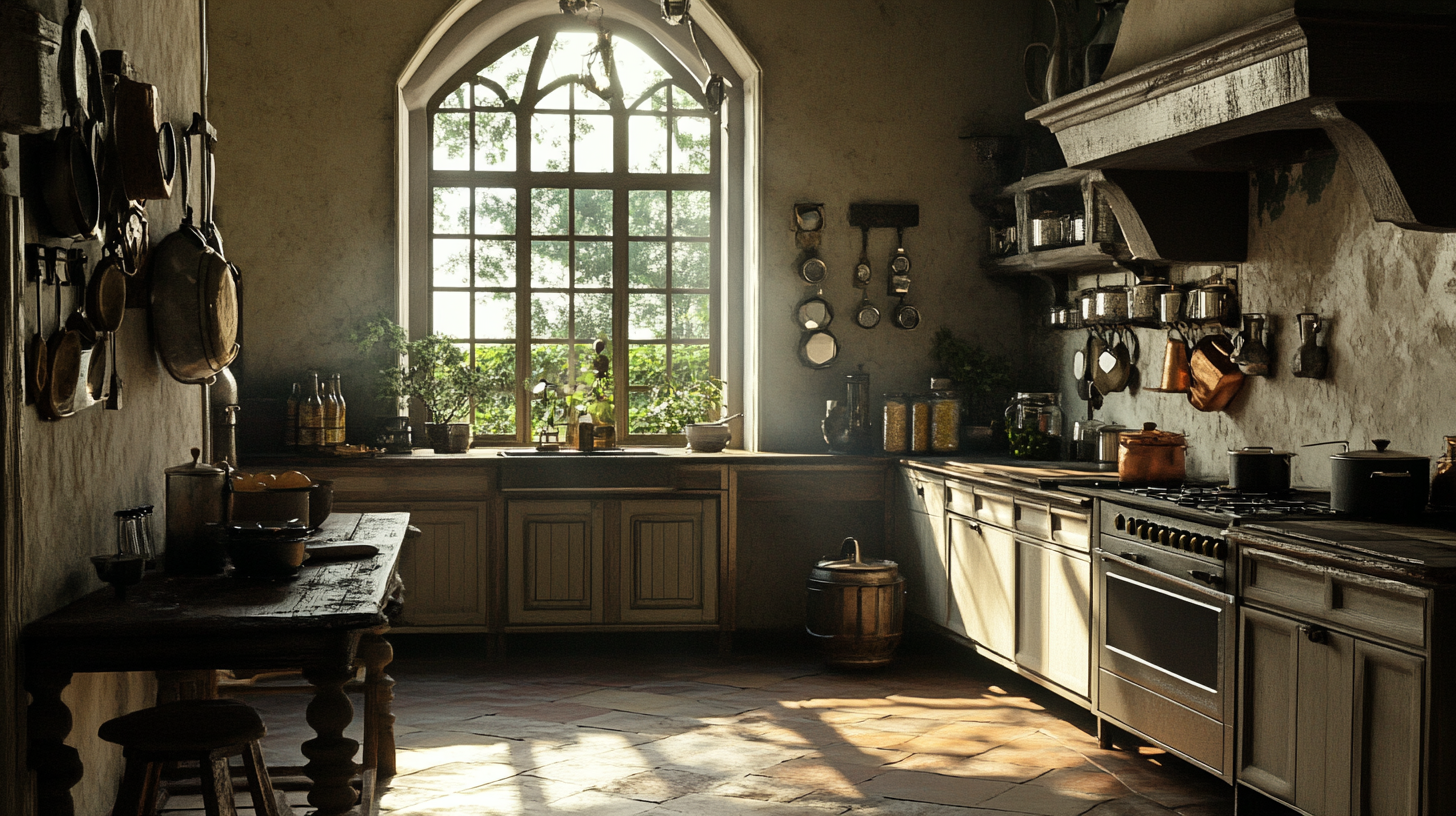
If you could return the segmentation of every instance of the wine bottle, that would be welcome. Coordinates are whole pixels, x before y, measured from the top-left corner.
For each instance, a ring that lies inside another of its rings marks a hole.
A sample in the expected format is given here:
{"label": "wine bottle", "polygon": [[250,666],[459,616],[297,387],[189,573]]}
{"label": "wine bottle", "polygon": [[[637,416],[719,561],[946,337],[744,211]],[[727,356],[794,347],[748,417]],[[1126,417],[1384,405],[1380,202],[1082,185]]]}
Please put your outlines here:
{"label": "wine bottle", "polygon": [[344,444],[346,440],[347,420],[347,407],[342,388],[341,374],[335,373],[333,377],[333,394],[338,406],[338,413],[335,444],[340,445]]}
{"label": "wine bottle", "polygon": [[339,422],[339,406],[334,391],[332,378],[325,377],[322,384],[323,418],[323,434],[322,445],[330,447],[337,445],[337,441]]}
{"label": "wine bottle", "polygon": [[320,447],[323,443],[324,420],[323,411],[323,402],[320,392],[318,372],[310,372],[310,383],[308,395],[299,403],[298,414],[298,431],[297,444],[301,447]]}

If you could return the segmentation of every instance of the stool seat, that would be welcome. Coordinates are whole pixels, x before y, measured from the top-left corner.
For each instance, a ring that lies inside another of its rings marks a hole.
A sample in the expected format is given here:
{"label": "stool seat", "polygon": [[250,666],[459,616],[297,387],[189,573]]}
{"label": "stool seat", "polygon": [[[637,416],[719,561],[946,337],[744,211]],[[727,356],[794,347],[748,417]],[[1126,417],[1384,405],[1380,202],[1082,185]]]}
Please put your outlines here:
{"label": "stool seat", "polygon": [[104,740],[147,753],[198,753],[259,740],[266,736],[266,728],[256,710],[237,699],[177,701],[134,712],[105,722],[99,730],[99,736]]}
{"label": "stool seat", "polygon": [[235,699],[175,701],[106,721],[97,732],[102,739],[123,746],[126,765],[113,809],[113,816],[154,816],[159,799],[161,770],[167,762],[197,761],[205,812],[210,816],[231,816],[235,813],[229,757],[241,755],[256,816],[285,816],[292,813],[283,796],[273,789],[261,751],[260,741],[267,731],[256,710]]}

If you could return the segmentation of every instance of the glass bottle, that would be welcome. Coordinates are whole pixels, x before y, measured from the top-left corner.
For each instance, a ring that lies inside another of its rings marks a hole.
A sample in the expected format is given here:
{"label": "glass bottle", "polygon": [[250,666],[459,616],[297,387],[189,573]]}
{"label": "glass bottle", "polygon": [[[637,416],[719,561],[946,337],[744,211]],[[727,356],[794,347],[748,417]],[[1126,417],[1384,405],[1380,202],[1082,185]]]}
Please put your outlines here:
{"label": "glass bottle", "polygon": [[321,391],[323,427],[321,444],[332,447],[337,444],[336,439],[339,416],[339,406],[334,394],[333,382],[331,378],[325,377],[321,386]]}
{"label": "glass bottle", "polygon": [[310,383],[307,396],[298,404],[298,416],[297,444],[302,447],[320,447],[323,443],[324,418],[323,411],[323,402],[320,392],[319,376],[317,372],[310,372],[309,379]]}
{"label": "glass bottle", "polygon": [[1456,510],[1456,436],[1444,436],[1446,448],[1444,454],[1438,461],[1435,474],[1432,481],[1429,503],[1433,508],[1445,510]]}
{"label": "glass bottle", "polygon": [[298,444],[297,434],[299,421],[298,412],[301,399],[301,385],[295,381],[292,385],[292,391],[286,402],[286,408],[283,444],[287,447],[292,447]]}
{"label": "glass bottle", "polygon": [[338,406],[337,430],[335,444],[340,445],[344,444],[346,440],[347,422],[347,405],[343,394],[341,374],[335,373],[333,377],[333,394]]}
{"label": "glass bottle", "polygon": [[902,453],[906,451],[908,443],[908,405],[904,393],[891,393],[884,396],[883,411],[883,449],[885,453]]}

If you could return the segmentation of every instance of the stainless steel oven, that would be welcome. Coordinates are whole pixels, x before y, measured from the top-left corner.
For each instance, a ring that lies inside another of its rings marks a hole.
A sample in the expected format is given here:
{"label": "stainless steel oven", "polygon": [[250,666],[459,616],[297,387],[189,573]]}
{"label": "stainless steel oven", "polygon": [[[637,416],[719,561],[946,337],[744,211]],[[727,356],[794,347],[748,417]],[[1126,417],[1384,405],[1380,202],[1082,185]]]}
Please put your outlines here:
{"label": "stainless steel oven", "polygon": [[1231,782],[1233,770],[1236,608],[1228,548],[1219,527],[1103,502],[1096,557],[1100,613],[1097,620],[1097,715],[1103,744],[1113,743],[1116,733],[1107,726],[1127,731],[1157,744]]}

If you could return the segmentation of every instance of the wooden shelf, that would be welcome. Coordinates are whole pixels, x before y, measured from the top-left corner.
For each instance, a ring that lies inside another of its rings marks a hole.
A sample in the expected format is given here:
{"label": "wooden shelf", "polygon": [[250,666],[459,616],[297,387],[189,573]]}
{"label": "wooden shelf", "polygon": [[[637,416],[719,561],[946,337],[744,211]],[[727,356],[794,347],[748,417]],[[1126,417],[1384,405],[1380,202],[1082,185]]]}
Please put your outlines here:
{"label": "wooden shelf", "polygon": [[1002,274],[1057,271],[1074,273],[1093,271],[1106,268],[1117,262],[1126,262],[1133,259],[1126,245],[1115,243],[1095,243],[1087,245],[1033,251],[1016,255],[989,259],[994,272]]}
{"label": "wooden shelf", "polygon": [[[1456,152],[1449,148],[1456,112],[1456,18],[1370,14],[1302,13],[1298,6],[1057,99],[1026,114],[1054,132],[1072,167],[1103,170],[1115,182],[1114,171],[1222,175],[1245,181],[1252,167],[1296,161],[1336,149],[1351,167],[1377,219],[1414,230],[1456,231],[1456,196],[1450,196],[1449,180],[1456,176]],[[1247,220],[1247,197],[1237,210]],[[1147,184],[1177,190],[1179,183]]]}

